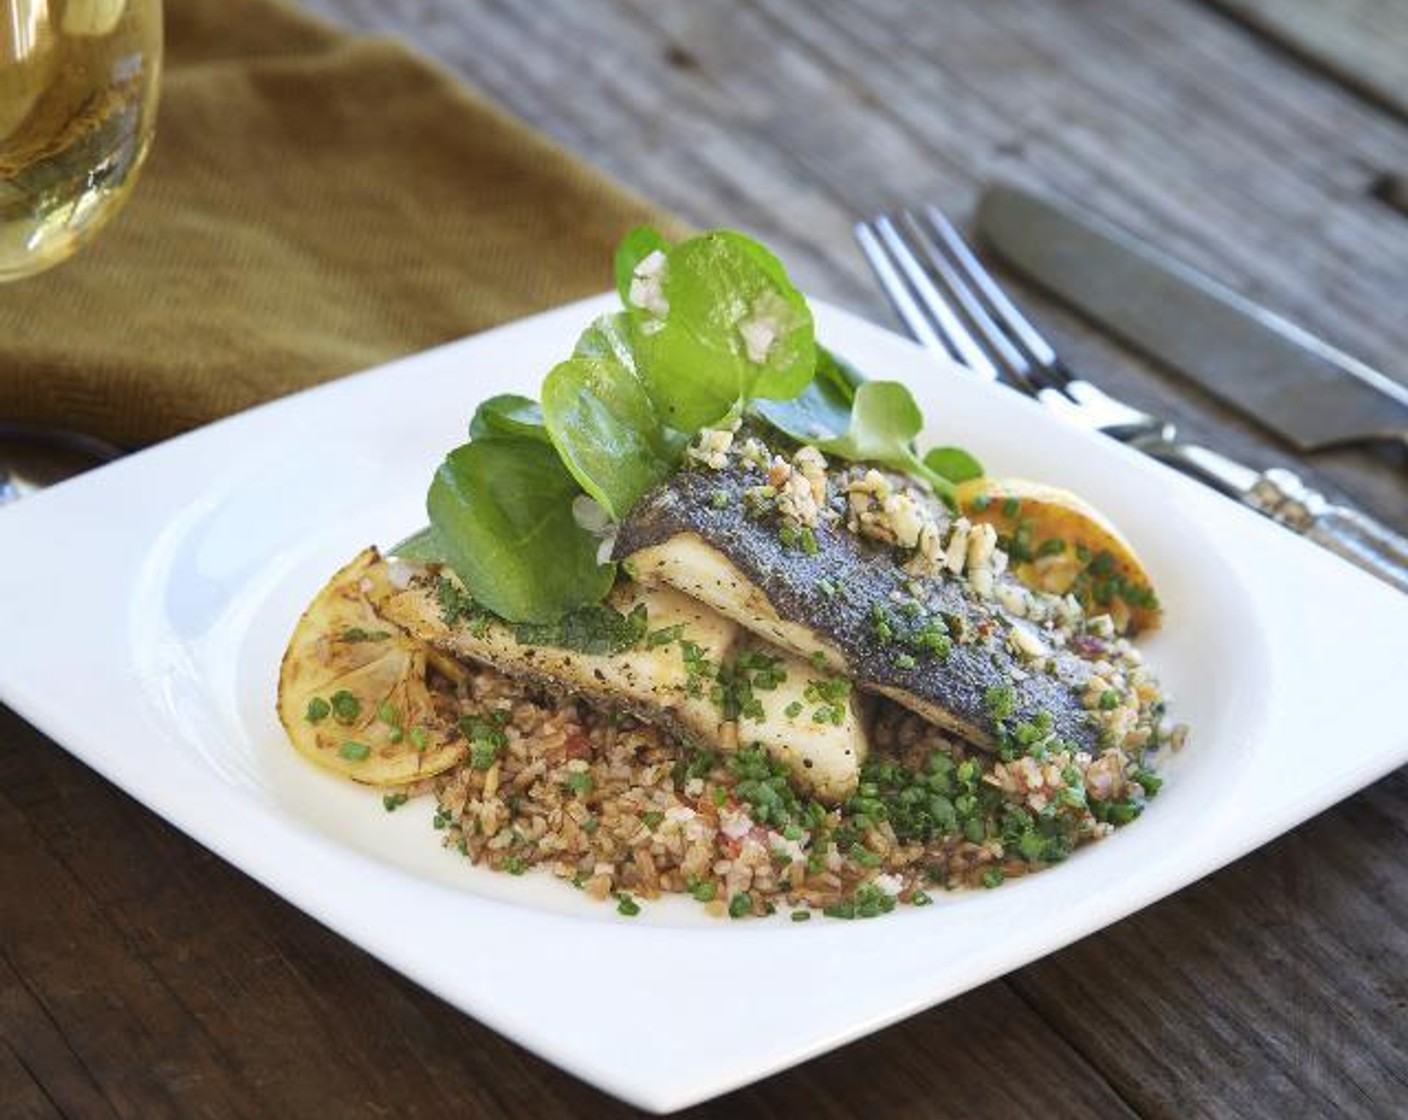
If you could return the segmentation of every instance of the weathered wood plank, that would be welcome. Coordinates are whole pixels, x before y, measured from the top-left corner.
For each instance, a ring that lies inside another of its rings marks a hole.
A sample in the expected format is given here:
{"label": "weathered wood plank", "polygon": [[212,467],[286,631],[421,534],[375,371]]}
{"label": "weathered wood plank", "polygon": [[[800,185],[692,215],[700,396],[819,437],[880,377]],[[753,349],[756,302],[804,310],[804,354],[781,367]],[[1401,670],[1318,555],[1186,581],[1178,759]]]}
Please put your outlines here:
{"label": "weathered wood plank", "polygon": [[1408,7],[1397,0],[1204,0],[1274,41],[1310,65],[1321,68],[1346,86],[1399,115],[1408,118]]}
{"label": "weathered wood plank", "polygon": [[1408,1099],[1408,881],[1401,857],[1408,843],[1408,772],[1401,772],[1244,860],[1167,901],[1012,977],[1016,989],[1102,1070],[1141,1115],[1180,1117],[1221,1115],[1276,1120],[1290,1116],[1383,1117],[1402,1114]]}
{"label": "weathered wood plank", "polygon": [[[405,981],[226,865],[119,793],[4,709],[0,709],[0,937],[11,971],[0,968],[0,1035],[65,1114],[77,1117],[430,1117],[626,1117],[636,1112],[561,1073]],[[801,1108],[822,1117],[870,1116],[883,1102],[896,1112],[955,1118],[978,1115],[1133,1116],[1096,1073],[1035,1014],[1002,985],[991,985],[949,1005],[697,1111],[698,1116],[776,1117]],[[1005,1076],[1036,1053],[1054,1065],[1050,1073],[1029,1081]],[[670,1005],[641,1011],[668,1018]]]}

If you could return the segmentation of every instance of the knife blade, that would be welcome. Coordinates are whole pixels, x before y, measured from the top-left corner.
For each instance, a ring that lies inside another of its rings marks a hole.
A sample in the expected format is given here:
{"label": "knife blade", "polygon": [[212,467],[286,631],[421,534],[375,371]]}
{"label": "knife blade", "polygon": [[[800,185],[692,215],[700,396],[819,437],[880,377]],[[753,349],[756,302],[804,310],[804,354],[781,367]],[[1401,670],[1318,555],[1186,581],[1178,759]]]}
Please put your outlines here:
{"label": "knife blade", "polygon": [[1075,207],[1037,196],[1006,183],[989,186],[980,201],[976,223],[982,238],[1018,271],[1096,322],[1305,451],[1365,440],[1408,440],[1408,389],[1321,339],[1115,225]]}

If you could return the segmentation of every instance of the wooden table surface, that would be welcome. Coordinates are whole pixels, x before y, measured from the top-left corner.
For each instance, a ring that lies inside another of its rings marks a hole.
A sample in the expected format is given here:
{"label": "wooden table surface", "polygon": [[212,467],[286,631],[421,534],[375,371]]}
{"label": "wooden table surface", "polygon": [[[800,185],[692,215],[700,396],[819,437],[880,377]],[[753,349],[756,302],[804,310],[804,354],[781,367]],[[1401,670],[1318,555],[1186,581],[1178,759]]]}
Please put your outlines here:
{"label": "wooden table surface", "polygon": [[[808,290],[890,321],[848,234],[853,216],[927,200],[965,217],[983,180],[1002,175],[1079,197],[1401,379],[1408,378],[1408,11],[1402,0],[858,0],[842,5],[789,0],[546,0],[466,4],[459,0],[312,0],[309,6],[350,26],[402,35],[568,146],[699,225],[732,224],[757,232],[780,251]],[[629,1115],[633,1111],[534,1058],[382,967],[152,816],[7,712],[0,715],[0,1115],[32,1117],[541,1117]],[[1408,777],[1400,771],[1237,864],[1073,947],[902,1024],[696,1110],[706,1116],[1385,1117],[1408,1115]],[[1291,462],[1288,449],[1015,284],[1073,363],[1134,401],[1173,416],[1190,435],[1260,466]],[[1356,450],[1316,455],[1304,471],[1408,532],[1408,477],[1402,452]]]}

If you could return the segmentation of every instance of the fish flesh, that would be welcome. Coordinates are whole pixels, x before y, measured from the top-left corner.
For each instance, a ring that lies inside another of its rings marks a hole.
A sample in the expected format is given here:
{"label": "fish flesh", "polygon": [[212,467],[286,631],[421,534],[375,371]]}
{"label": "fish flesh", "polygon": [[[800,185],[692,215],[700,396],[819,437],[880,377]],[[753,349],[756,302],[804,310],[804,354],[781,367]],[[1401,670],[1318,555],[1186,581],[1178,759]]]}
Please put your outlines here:
{"label": "fish flesh", "polygon": [[801,542],[753,499],[765,477],[736,458],[722,468],[691,467],[680,471],[641,500],[620,526],[613,553],[634,580],[676,588],[773,643],[853,680],[858,688],[887,696],[964,739],[986,748],[995,745],[999,719],[1012,726],[1035,722],[1077,749],[1098,750],[1098,728],[1082,697],[1092,673],[1090,663],[1068,650],[1049,646],[1036,626],[1008,612],[997,599],[977,595],[967,580],[947,570],[921,576],[906,568],[896,549],[868,539],[847,527],[847,499],[839,478],[828,478],[824,514]]}
{"label": "fish flesh", "polygon": [[[734,622],[692,597],[667,587],[647,587],[629,580],[619,580],[606,603],[621,619],[643,610],[643,630],[627,648],[601,651],[568,648],[549,640],[525,642],[522,630],[491,616],[448,618],[436,581],[453,581],[447,573],[433,578],[422,577],[378,603],[378,614],[442,655],[477,662],[632,713],[707,748],[729,752],[741,745],[758,745],[787,766],[800,787],[827,803],[840,801],[854,791],[867,749],[865,724],[857,697],[838,695],[838,686],[801,658],[756,641]],[[729,710],[743,684],[751,703],[739,710]]]}

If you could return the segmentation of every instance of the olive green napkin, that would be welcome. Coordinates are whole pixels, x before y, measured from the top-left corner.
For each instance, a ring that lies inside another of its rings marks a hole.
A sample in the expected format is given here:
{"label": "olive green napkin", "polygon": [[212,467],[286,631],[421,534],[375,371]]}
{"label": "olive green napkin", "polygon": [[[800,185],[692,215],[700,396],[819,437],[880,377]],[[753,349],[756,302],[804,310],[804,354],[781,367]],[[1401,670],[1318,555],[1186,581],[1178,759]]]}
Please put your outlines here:
{"label": "olive green napkin", "polygon": [[611,286],[610,251],[626,228],[661,215],[401,46],[388,41],[344,35],[270,0],[167,0],[167,61],[155,145],[132,200],[90,246],[54,271],[0,287],[0,418],[76,429],[128,445],[157,440],[261,401]]}

